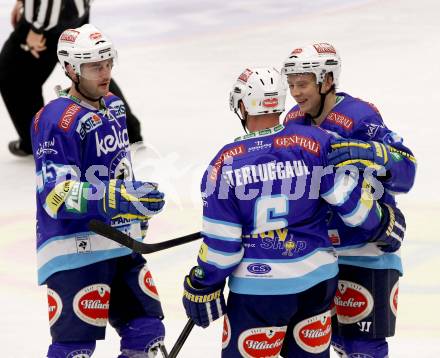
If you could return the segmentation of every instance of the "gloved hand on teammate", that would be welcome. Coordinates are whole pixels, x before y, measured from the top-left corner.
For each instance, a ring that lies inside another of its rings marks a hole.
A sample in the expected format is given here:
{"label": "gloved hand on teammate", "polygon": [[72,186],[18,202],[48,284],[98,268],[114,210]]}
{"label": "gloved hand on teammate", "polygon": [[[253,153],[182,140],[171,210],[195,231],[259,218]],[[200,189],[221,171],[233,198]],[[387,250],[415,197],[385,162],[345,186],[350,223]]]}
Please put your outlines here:
{"label": "gloved hand on teammate", "polygon": [[376,242],[381,250],[385,252],[390,253],[397,251],[400,247],[404,238],[406,227],[405,219],[403,214],[397,207],[393,207],[387,204],[381,203],[382,211],[382,217],[380,225],[377,231],[374,236],[370,241]]}
{"label": "gloved hand on teammate", "polygon": [[389,150],[386,145],[375,141],[365,142],[357,140],[340,140],[340,139],[332,141],[331,147],[332,151],[328,155],[328,163],[337,167],[342,167],[348,165],[355,165],[358,169],[363,170],[367,167],[371,167],[378,169],[382,166],[387,170],[389,170],[393,163],[392,157]]}
{"label": "gloved hand on teammate", "polygon": [[189,274],[185,277],[184,284],[183,303],[187,316],[193,320],[196,325],[206,328],[212,322],[219,318],[226,313],[226,305],[223,292],[225,281],[213,286],[203,287],[194,282],[195,277],[202,279],[204,274],[202,269],[198,266],[192,268]]}
{"label": "gloved hand on teammate", "polygon": [[130,219],[148,220],[152,216],[158,214],[162,209],[164,205],[164,194],[157,190],[158,184],[139,181],[125,181],[118,179],[113,179],[105,183],[105,192],[100,204],[100,211],[104,217],[111,219],[120,217]]}

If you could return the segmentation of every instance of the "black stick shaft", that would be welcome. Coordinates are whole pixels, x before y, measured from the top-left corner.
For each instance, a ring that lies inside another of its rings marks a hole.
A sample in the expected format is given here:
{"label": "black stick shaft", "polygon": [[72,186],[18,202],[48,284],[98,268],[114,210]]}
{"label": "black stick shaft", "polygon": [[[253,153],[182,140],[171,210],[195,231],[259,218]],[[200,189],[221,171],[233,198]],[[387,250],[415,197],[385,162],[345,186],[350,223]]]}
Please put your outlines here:
{"label": "black stick shaft", "polygon": [[184,244],[197,240],[201,238],[201,233],[198,232],[162,242],[149,244],[137,241],[113,227],[101,221],[93,219],[88,224],[89,229],[94,232],[118,243],[131,249],[136,252],[143,254],[147,254],[163,250]]}
{"label": "black stick shaft", "polygon": [[190,319],[189,319],[181,333],[173,347],[168,357],[171,358],[176,358],[178,354],[183,346],[187,338],[191,332],[193,328],[195,323]]}

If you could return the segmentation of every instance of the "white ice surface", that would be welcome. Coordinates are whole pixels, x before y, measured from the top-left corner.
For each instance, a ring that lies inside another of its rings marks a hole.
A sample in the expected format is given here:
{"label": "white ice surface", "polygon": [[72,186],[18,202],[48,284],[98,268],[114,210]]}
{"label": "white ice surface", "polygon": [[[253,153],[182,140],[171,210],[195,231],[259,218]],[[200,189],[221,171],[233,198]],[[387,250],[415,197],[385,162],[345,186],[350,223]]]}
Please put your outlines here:
{"label": "white ice surface", "polygon": [[[139,176],[159,181],[169,200],[165,212],[153,220],[149,235],[153,242],[200,230],[201,207],[198,192],[199,179],[205,166],[222,145],[241,134],[240,125],[228,108],[227,97],[233,82],[246,66],[271,64],[278,67],[293,48],[304,43],[326,41],[333,43],[342,54],[343,66],[340,89],[374,103],[379,107],[388,126],[399,133],[416,154],[419,164],[416,185],[410,194],[398,200],[407,215],[408,230],[403,253],[405,272],[400,284],[399,311],[396,337],[390,339],[390,357],[440,357],[440,319],[438,305],[440,298],[439,272],[440,264],[439,234],[435,231],[436,218],[440,215],[438,137],[440,130],[438,108],[440,100],[440,41],[439,2],[432,0],[411,0],[353,1],[321,0],[310,1],[286,0],[189,1],[103,0],[93,2],[92,21],[113,38],[119,50],[119,64],[115,75],[136,115],[140,118],[148,148],[147,154],[136,153],[134,157]],[[1,188],[0,229],[0,357],[29,358],[44,357],[49,341],[45,289],[37,286],[34,242],[35,188],[33,160],[13,157],[6,149],[8,141],[17,138],[4,106],[0,100],[0,163],[4,171]],[[161,295],[166,316],[167,344],[170,348],[186,321],[181,304],[181,278],[195,262],[198,242],[186,246],[151,255],[148,259]],[[195,328],[179,356],[187,358],[220,356],[221,324],[217,323],[205,330]],[[117,357],[118,338],[110,327],[105,342],[99,342],[94,358]],[[9,18],[13,0],[0,0],[0,44],[10,33]],[[46,100],[53,98],[54,85],[68,83],[58,66],[44,88]],[[23,83],[23,105],[26,105],[26,83]]]}

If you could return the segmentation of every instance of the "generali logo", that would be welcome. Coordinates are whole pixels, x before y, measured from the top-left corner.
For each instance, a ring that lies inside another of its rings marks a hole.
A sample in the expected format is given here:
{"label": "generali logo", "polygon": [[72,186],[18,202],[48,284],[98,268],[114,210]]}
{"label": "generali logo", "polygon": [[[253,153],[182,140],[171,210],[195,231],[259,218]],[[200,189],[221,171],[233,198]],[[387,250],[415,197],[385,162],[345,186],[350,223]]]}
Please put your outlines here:
{"label": "generali logo", "polygon": [[295,340],[300,347],[306,351],[314,354],[321,353],[328,349],[331,339],[331,311],[329,310],[323,313],[304,320],[298,323],[295,327],[293,333]]}
{"label": "generali logo", "polygon": [[278,137],[274,137],[274,143],[275,147],[279,148],[283,148],[299,146],[310,153],[316,155],[320,154],[320,143],[311,138],[303,136],[293,134],[293,135]]}
{"label": "generali logo", "polygon": [[352,129],[353,127],[354,122],[351,118],[340,113],[335,112],[331,112],[325,119],[329,121],[348,131]]}
{"label": "generali logo", "polygon": [[354,282],[343,280],[339,280],[338,287],[334,300],[335,304],[339,323],[350,324],[360,321],[369,315],[372,311],[374,305],[374,301],[372,295],[366,288]]}
{"label": "generali logo", "polygon": [[305,113],[299,110],[295,110],[290,112],[286,115],[286,116],[284,120],[284,124],[289,123],[287,122],[295,120],[299,118],[303,118]]}
{"label": "generali logo", "polygon": [[261,357],[270,358],[274,358],[279,356],[285,336],[287,328],[287,326],[282,327],[268,327],[252,328],[241,333],[238,340],[238,348],[243,357],[248,358]]}
{"label": "generali logo", "polygon": [[74,120],[74,119],[77,114],[81,109],[82,108],[78,105],[73,103],[68,106],[67,107],[63,113],[58,123],[58,127],[66,132],[69,130]]}
{"label": "generali logo", "polygon": [[105,327],[107,322],[108,317],[110,294],[110,287],[105,284],[96,284],[85,287],[76,294],[73,301],[73,308],[76,315],[85,322],[98,327]]}
{"label": "generali logo", "polygon": [[244,145],[240,145],[235,147],[227,149],[228,150],[223,151],[220,155],[215,161],[209,177],[214,182],[217,178],[218,173],[223,164],[226,159],[244,154],[245,152],[246,154],[246,149]]}

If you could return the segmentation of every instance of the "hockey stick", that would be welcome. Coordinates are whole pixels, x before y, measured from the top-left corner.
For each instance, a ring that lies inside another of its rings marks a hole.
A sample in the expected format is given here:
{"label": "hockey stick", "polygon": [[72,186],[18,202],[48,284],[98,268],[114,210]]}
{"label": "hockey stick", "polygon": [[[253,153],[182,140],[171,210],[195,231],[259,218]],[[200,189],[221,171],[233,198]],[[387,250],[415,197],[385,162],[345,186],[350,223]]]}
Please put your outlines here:
{"label": "hockey stick", "polygon": [[101,221],[93,219],[88,222],[88,228],[96,233],[116,242],[131,249],[136,252],[143,254],[147,254],[152,253],[170,248],[191,242],[201,238],[201,233],[198,232],[162,242],[149,244],[138,241],[134,239],[113,227]]}
{"label": "hockey stick", "polygon": [[186,340],[193,328],[195,324],[193,320],[189,319],[173,347],[168,357],[169,358],[176,358]]}

